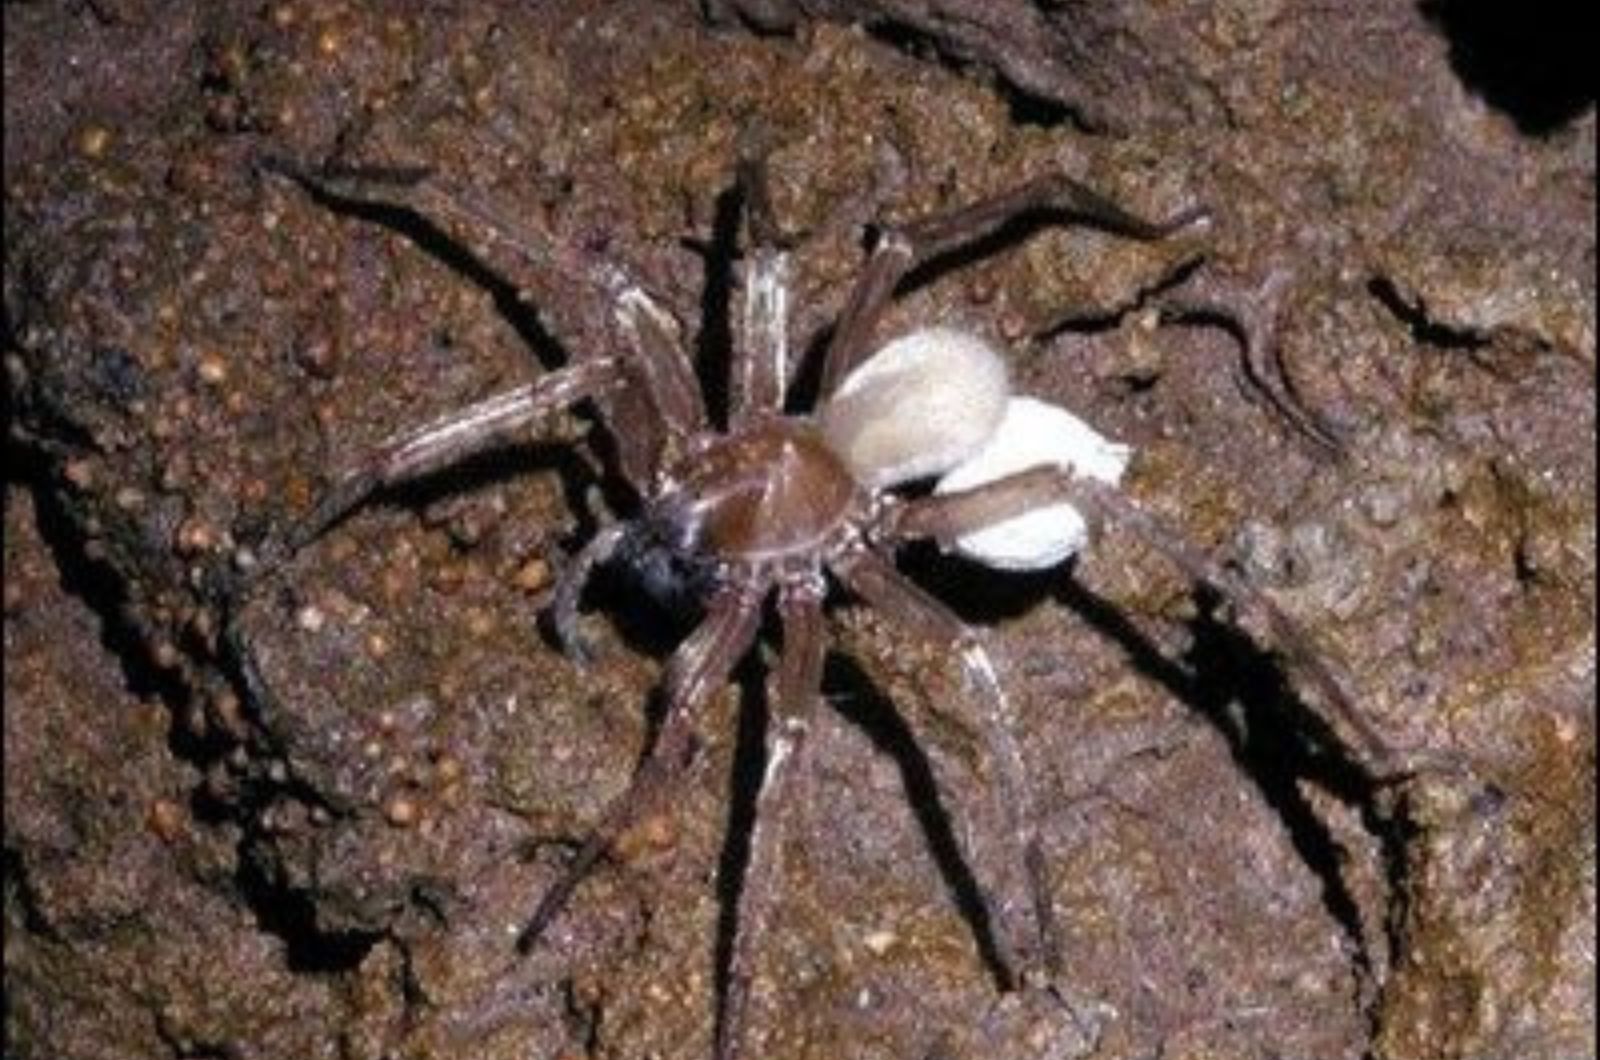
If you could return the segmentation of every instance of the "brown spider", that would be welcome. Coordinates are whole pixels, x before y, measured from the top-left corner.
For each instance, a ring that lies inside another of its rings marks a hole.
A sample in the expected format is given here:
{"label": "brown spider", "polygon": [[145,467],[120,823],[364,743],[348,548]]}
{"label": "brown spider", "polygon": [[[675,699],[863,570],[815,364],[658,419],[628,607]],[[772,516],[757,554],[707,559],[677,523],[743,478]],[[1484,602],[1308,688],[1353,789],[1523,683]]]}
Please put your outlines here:
{"label": "brown spider", "polygon": [[[747,150],[737,169],[750,248],[742,336],[732,354],[729,423],[714,426],[667,312],[620,268],[591,252],[532,241],[473,197],[442,192],[420,170],[312,169],[276,159],[266,165],[328,199],[382,203],[462,224],[539,267],[578,281],[608,298],[620,341],[610,355],[584,359],[387,441],[370,459],[343,476],[289,541],[293,549],[308,542],[374,494],[510,441],[558,410],[591,398],[608,414],[622,474],[640,501],[636,517],[604,528],[576,554],[557,584],[551,613],[562,642],[576,653],[579,593],[596,566],[616,559],[667,578],[704,601],[703,617],[666,666],[664,713],[655,739],[625,792],[608,806],[562,876],[541,899],[518,942],[529,950],[616,837],[670,791],[690,749],[695,718],[756,640],[767,599],[774,597],[783,632],[766,751],[715,1041],[716,1060],[737,1057],[756,948],[775,902],[780,850],[819,695],[825,651],[824,608],[829,574],[868,605],[956,659],[997,773],[1014,840],[1006,871],[1030,891],[1034,924],[1025,944],[988,909],[1002,979],[1015,988],[1025,967],[1054,971],[1057,955],[1030,789],[1008,722],[1009,706],[979,632],[896,570],[895,549],[913,539],[930,538],[997,566],[1043,567],[1062,561],[1081,543],[1081,517],[1062,505],[1126,526],[1289,646],[1288,661],[1381,759],[1383,745],[1348,704],[1335,681],[1270,601],[1081,466],[1075,475],[1070,456],[979,479],[977,485],[911,498],[894,492],[904,483],[950,472],[991,439],[1010,399],[1002,360],[974,339],[937,329],[902,338],[872,357],[874,327],[903,280],[918,266],[1023,226],[1076,219],[1140,240],[1160,239],[1202,215],[1193,209],[1161,223],[1138,218],[1062,174],[1047,176],[949,213],[883,229],[824,348],[817,414],[788,414],[787,255],[770,211],[764,153]],[[976,544],[981,532],[1050,510],[1059,513],[1048,543],[1005,558]]]}

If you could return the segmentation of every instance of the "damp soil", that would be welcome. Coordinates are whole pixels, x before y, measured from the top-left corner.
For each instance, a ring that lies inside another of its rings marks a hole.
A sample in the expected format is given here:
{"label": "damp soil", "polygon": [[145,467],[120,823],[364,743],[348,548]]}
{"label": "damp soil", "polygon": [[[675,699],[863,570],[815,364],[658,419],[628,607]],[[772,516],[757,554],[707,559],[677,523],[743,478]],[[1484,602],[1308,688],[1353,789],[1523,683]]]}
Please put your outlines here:
{"label": "damp soil", "polygon": [[[949,0],[747,0],[489,5],[177,3],[8,4],[6,37],[5,1054],[24,1059],[708,1057],[761,755],[765,647],[701,711],[698,750],[670,806],[633,827],[530,954],[516,953],[517,931],[649,744],[658,675],[690,624],[615,571],[586,600],[587,667],[561,654],[541,620],[554,580],[597,527],[636,510],[615,474],[617,424],[587,407],[552,419],[533,440],[377,498],[291,557],[277,547],[333,480],[388,435],[610,347],[605,296],[441,218],[312,195],[261,166],[269,158],[413,167],[517,220],[529,246],[581,247],[624,265],[667,306],[719,407],[741,266],[728,244],[737,139],[755,122],[771,137],[774,211],[794,240],[793,332],[809,353],[845,300],[873,230],[1063,170],[1150,218],[1204,206],[1209,221],[1154,244],[1053,223],[916,273],[882,334],[934,321],[974,329],[1008,348],[1018,389],[1064,404],[1137,451],[1126,490],[1202,550],[1265,591],[1304,633],[1290,644],[1192,583],[1137,534],[1111,523],[1073,566],[1033,576],[997,575],[915,547],[901,566],[980,630],[997,658],[1043,824],[1044,874],[1065,961],[1046,989],[1002,992],[981,896],[1008,854],[1005,817],[947,661],[839,598],[814,773],[782,860],[782,902],[761,947],[746,1055],[789,1058],[1560,1058],[1594,1056],[1594,116],[1561,25],[1496,27],[1436,4],[1037,5]],[[1380,760],[1303,675],[1317,659],[1396,755]]]}

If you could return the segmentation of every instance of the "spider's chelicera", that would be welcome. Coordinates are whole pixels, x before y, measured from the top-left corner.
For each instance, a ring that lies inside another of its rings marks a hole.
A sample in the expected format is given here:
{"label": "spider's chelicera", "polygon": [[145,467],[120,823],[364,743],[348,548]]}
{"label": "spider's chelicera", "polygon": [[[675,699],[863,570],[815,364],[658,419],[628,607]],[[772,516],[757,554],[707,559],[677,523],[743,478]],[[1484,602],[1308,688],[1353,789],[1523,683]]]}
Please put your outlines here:
{"label": "spider's chelicera", "polygon": [[[781,649],[770,697],[766,752],[715,1039],[717,1060],[737,1057],[756,946],[777,897],[779,853],[820,696],[829,577],[912,636],[946,649],[964,677],[963,707],[983,734],[1012,836],[1005,893],[1028,892],[1033,923],[1020,931],[987,900],[999,973],[1012,986],[1057,959],[1037,830],[1023,762],[1008,725],[1008,703],[980,634],[896,569],[896,548],[925,537],[994,567],[1042,568],[1064,561],[1083,542],[1085,518],[1123,524],[1282,637],[1294,633],[1270,602],[1114,489],[1128,454],[1055,406],[1011,395],[1004,359],[981,339],[932,327],[875,348],[874,328],[904,279],[915,267],[1014,228],[1060,220],[1081,220],[1135,239],[1156,240],[1197,219],[1193,210],[1164,222],[1143,221],[1062,174],[1047,176],[953,212],[882,231],[822,351],[819,406],[810,416],[783,411],[791,370],[787,329],[788,263],[769,205],[764,157],[751,151],[738,167],[747,232],[745,312],[731,366],[728,423],[714,426],[670,315],[618,266],[590,252],[530,239],[469,194],[443,192],[420,171],[310,169],[278,160],[270,167],[333,199],[384,202],[465,227],[529,264],[578,282],[608,299],[616,346],[392,439],[335,485],[292,540],[303,545],[373,494],[518,438],[560,409],[591,399],[611,421],[620,472],[640,500],[636,517],[601,529],[571,560],[556,586],[551,613],[562,642],[581,655],[576,620],[581,589],[598,564],[617,561],[703,598],[698,624],[665,667],[663,715],[654,741],[625,792],[612,803],[533,914],[518,944],[530,948],[619,833],[667,794],[690,752],[696,716],[755,641],[769,599],[781,621]],[[1381,747],[1310,652],[1290,655],[1364,740]],[[898,486],[938,478],[934,491],[905,497]]]}

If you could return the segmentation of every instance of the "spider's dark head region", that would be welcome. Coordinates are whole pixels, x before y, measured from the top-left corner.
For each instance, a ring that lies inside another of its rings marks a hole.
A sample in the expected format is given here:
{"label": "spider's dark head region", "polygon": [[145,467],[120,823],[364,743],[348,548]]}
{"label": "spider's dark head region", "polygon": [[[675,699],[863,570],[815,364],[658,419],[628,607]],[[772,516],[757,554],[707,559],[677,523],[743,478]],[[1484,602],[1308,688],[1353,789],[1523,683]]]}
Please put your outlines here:
{"label": "spider's dark head region", "polygon": [[660,514],[652,514],[629,523],[611,563],[622,573],[627,589],[639,591],[676,622],[686,625],[698,620],[703,614],[705,601],[717,580],[716,562],[685,539],[681,525]]}

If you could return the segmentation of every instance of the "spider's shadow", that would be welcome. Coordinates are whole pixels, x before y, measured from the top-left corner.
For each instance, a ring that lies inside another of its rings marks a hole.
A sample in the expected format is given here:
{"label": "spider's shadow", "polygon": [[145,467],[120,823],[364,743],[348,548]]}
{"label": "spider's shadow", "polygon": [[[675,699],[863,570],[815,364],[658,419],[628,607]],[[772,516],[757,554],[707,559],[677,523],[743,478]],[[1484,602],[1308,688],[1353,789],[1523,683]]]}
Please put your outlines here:
{"label": "spider's shadow", "polygon": [[1345,850],[1301,790],[1300,781],[1309,781],[1360,812],[1364,828],[1380,840],[1387,860],[1395,859],[1402,839],[1373,805],[1378,779],[1346,747],[1329,724],[1297,694],[1283,664],[1244,633],[1216,616],[1217,596],[1201,585],[1195,590],[1202,611],[1189,625],[1193,643],[1181,661],[1170,659],[1109,602],[1069,576],[1058,580],[1053,597],[1124,651],[1133,669],[1161,686],[1214,727],[1224,737],[1232,757],[1282,823],[1299,858],[1321,881],[1323,907],[1354,944],[1358,966],[1370,973],[1374,964],[1360,905],[1341,871]]}
{"label": "spider's shadow", "polygon": [[[891,699],[880,690],[860,665],[840,652],[828,652],[821,691],[830,706],[866,735],[876,749],[895,762],[909,803],[924,836],[930,854],[959,911],[973,932],[981,960],[1002,989],[1008,981],[1001,948],[984,899],[984,890],[960,846],[951,810],[946,805],[933,761]],[[719,919],[715,958],[718,997],[725,997],[738,921],[738,905],[750,854],[749,838],[756,821],[757,805],[765,764],[765,735],[770,715],[761,688],[766,670],[751,653],[737,673],[742,693],[738,736],[731,779],[727,829],[718,872]],[[806,807],[777,807],[779,814],[791,814],[790,842],[799,839],[791,827],[806,821]]]}
{"label": "spider's shadow", "polygon": [[712,423],[727,424],[731,391],[732,353],[736,339],[732,316],[735,264],[741,255],[739,235],[745,199],[744,190],[736,183],[718,194],[714,203],[711,231],[706,241],[686,240],[685,245],[700,255],[704,263],[699,326],[692,353],[697,377]]}
{"label": "spider's shadow", "polygon": [[[1123,650],[1134,668],[1219,730],[1238,766],[1281,822],[1297,855],[1322,884],[1323,909],[1354,943],[1358,966],[1371,971],[1378,956],[1370,951],[1364,913],[1341,868],[1347,852],[1300,788],[1306,780],[1358,811],[1364,828],[1378,840],[1387,863],[1394,863],[1404,839],[1373,803],[1381,782],[1298,692],[1279,658],[1218,616],[1216,596],[1201,585],[1195,590],[1203,610],[1188,624],[1192,643],[1182,658],[1170,658],[1110,602],[1059,571],[997,577],[992,570],[934,554],[934,549],[919,546],[907,549],[902,568],[943,599],[962,600],[962,617],[974,624],[995,624],[1052,599]],[[898,765],[910,802],[943,878],[971,928],[990,972],[1003,981],[1003,971],[978,878],[957,844],[955,822],[941,797],[933,763],[894,704],[854,662],[832,652],[825,684],[831,703]],[[742,836],[753,820],[761,770],[765,706],[743,718],[730,815],[731,836]],[[744,863],[745,845],[732,840],[724,855],[722,879],[730,882]],[[731,943],[736,886],[726,883],[721,955]],[[758,675],[746,676],[748,703],[762,703]]]}
{"label": "spider's shadow", "polygon": [[431,220],[411,208],[338,195],[313,183],[302,181],[300,185],[314,202],[335,214],[358,219],[403,236],[421,251],[467,281],[490,295],[497,313],[508,322],[544,370],[556,369],[569,360],[566,350],[541,321],[537,310],[519,297],[517,285],[506,278]]}
{"label": "spider's shadow", "polygon": [[[1115,227],[1083,211],[1045,205],[1021,212],[982,236],[932,256],[916,265],[895,285],[892,302],[1021,244],[1046,229],[1086,229],[1115,232]],[[832,338],[838,322],[836,313],[834,318],[809,332],[796,345],[801,352],[796,371],[786,392],[785,409],[790,412],[813,409],[820,400],[825,350]],[[1178,285],[1192,273],[1199,263],[1196,259],[1177,271],[1160,285],[1161,290]],[[863,251],[870,245],[870,240],[864,240]]]}

